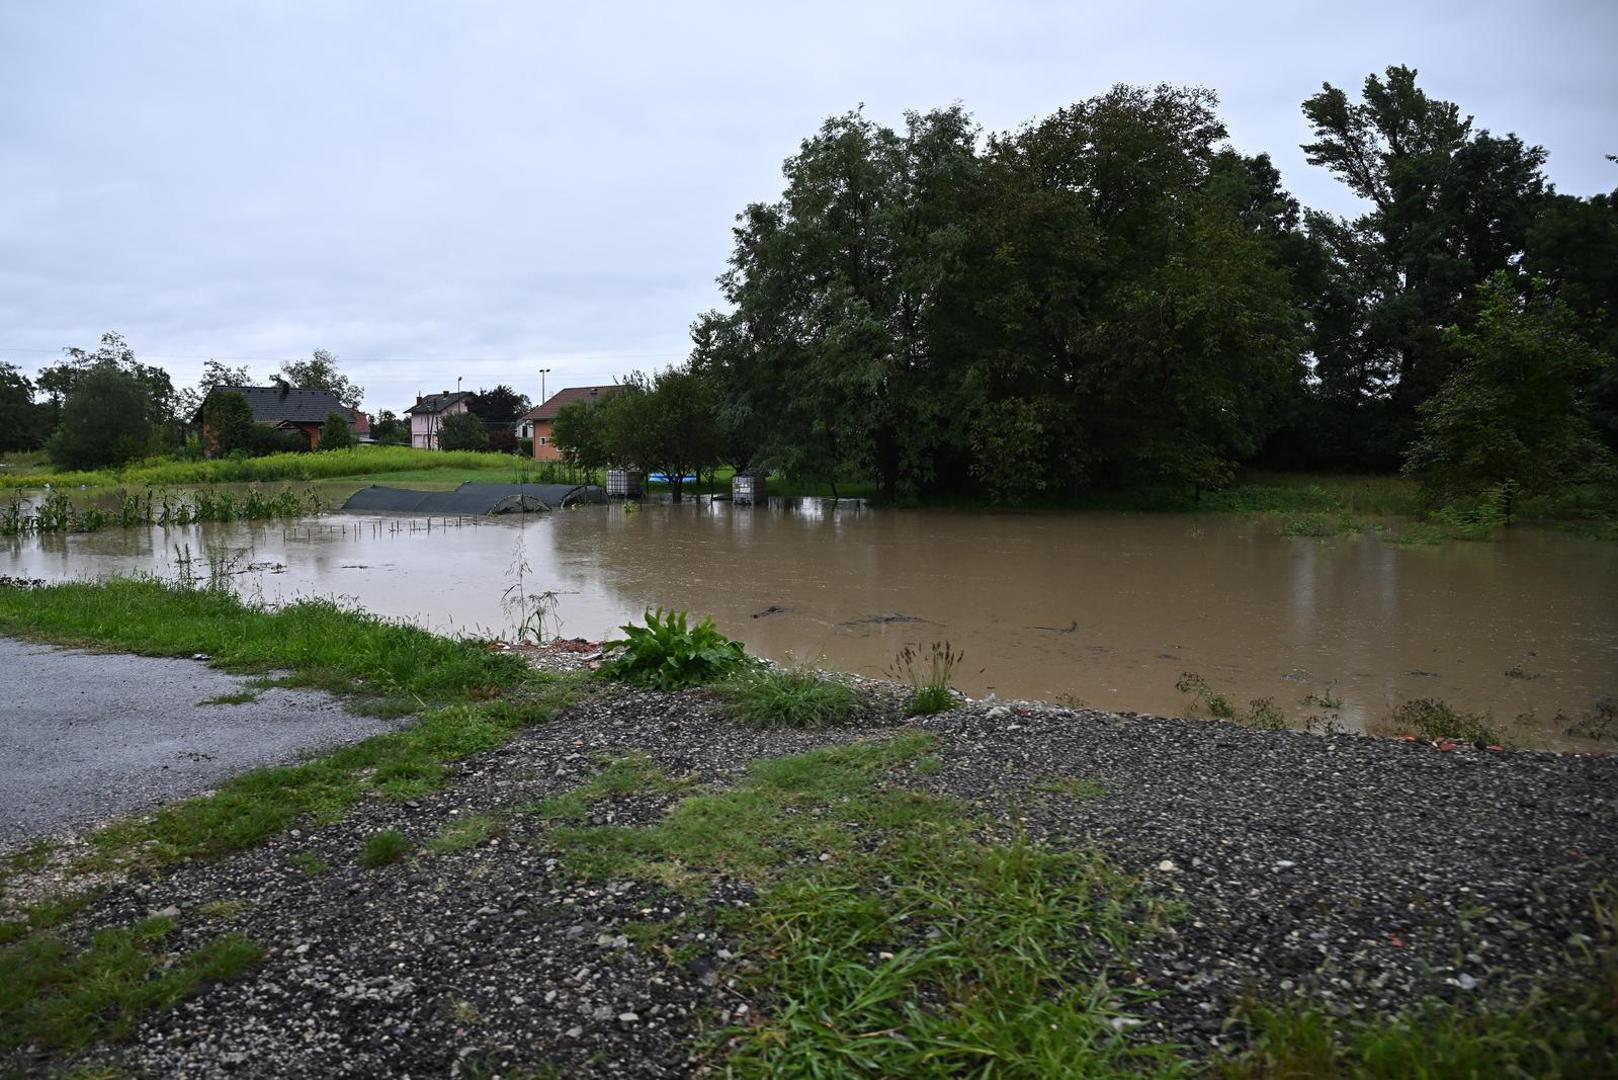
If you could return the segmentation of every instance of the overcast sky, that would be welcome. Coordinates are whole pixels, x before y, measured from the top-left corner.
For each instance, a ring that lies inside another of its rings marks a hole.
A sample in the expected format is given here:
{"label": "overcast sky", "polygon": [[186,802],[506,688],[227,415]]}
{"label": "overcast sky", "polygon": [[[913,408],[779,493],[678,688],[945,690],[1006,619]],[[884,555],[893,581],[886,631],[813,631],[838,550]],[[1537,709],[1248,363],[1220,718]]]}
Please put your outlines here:
{"label": "overcast sky", "polygon": [[1354,91],[1368,73],[1398,62],[1418,67],[1427,92],[1456,101],[1482,126],[1545,145],[1558,189],[1584,194],[1618,187],[1618,76],[1618,1],[1346,3],[1118,2],[615,4],[340,2],[273,3],[7,0],[0,7],[0,357],[30,372],[110,328],[124,333],[139,356],[191,384],[208,356],[247,361],[261,380],[283,360],[325,346],[365,388],[368,409],[405,407],[418,392],[505,382],[538,399],[542,366],[550,392],[681,359],[692,317],[720,302],[714,282],[729,251],[731,219],[748,202],[778,195],[781,162],[825,116],[864,103],[872,118],[897,123],[903,110],[963,103],[987,130],[1008,129],[1120,83],[1189,83],[1216,89],[1235,145],[1273,154],[1289,187],[1305,204],[1348,214],[1354,202],[1296,149],[1309,135],[1298,104],[1325,80]]}

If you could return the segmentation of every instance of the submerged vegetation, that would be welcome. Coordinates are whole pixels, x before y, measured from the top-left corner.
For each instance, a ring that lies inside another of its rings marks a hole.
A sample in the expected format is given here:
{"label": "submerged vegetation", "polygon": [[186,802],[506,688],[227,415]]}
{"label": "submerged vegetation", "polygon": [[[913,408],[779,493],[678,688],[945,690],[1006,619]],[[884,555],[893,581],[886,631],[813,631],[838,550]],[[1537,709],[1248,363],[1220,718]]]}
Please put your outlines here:
{"label": "submerged vegetation", "polygon": [[134,493],[118,491],[111,509],[93,503],[77,507],[66,494],[52,491],[30,508],[16,495],[0,510],[0,535],[66,532],[92,532],[108,526],[127,527],[153,526],[180,527],[199,523],[292,518],[318,514],[325,508],[320,496],[311,489],[300,493],[287,488],[271,493],[255,487],[240,493],[203,488],[183,493],[150,489]]}

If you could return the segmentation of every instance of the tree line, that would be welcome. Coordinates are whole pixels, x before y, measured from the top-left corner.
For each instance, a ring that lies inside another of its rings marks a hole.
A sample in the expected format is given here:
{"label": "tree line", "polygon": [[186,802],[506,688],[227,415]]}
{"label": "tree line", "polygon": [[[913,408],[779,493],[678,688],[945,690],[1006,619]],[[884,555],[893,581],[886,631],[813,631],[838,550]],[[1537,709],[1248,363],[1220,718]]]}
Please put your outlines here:
{"label": "tree line", "polygon": [[[94,349],[66,348],[63,360],[44,369],[30,381],[15,365],[0,362],[0,451],[44,449],[56,465],[77,470],[110,467],[149,455],[264,454],[308,449],[303,435],[255,423],[244,395],[214,392],[223,388],[254,385],[248,368],[208,359],[196,387],[177,389],[165,369],[140,362],[122,334],[107,332]],[[528,399],[507,385],[477,391],[470,399],[471,414],[445,434],[452,448],[526,453],[513,428],[530,406]],[[284,361],[268,381],[286,387],[331,391],[345,407],[359,410],[365,389],[341,371],[334,353],[316,348],[310,358]],[[402,445],[410,443],[409,419],[383,409],[370,427],[374,441]],[[321,449],[341,449],[355,444],[346,413],[333,412],[322,427]],[[214,437],[205,445],[197,421],[204,420]]]}
{"label": "tree line", "polygon": [[[1357,98],[1329,84],[1301,105],[1314,136],[1303,150],[1364,202],[1364,212],[1350,219],[1300,207],[1267,155],[1233,150],[1210,91],[1121,86],[1011,132],[985,134],[962,107],[908,113],[895,129],[855,111],[830,118],[784,163],[784,192],[739,214],[722,290],[727,306],[696,319],[690,360],[604,407],[592,433],[584,409],[555,432],[562,451],[578,459],[771,467],[807,480],[870,479],[888,500],[972,490],[1008,502],[1066,497],[1097,488],[1173,483],[1190,491],[1227,484],[1244,463],[1287,469],[1415,472],[1441,500],[1603,485],[1611,498],[1618,419],[1618,194],[1558,194],[1544,177],[1544,149],[1479,127],[1454,104],[1427,96],[1409,67],[1368,76]],[[616,423],[611,411],[639,400],[665,430]],[[630,445],[660,438],[681,450]],[[655,405],[666,387],[679,404]]]}

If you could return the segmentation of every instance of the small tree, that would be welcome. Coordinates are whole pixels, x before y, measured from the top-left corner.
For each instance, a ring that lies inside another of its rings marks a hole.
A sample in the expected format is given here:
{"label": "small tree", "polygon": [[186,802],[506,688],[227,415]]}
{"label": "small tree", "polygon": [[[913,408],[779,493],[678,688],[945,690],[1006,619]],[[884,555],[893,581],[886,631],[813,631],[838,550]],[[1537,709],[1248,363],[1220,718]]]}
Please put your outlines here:
{"label": "small tree", "polygon": [[603,419],[606,415],[607,402],[577,401],[564,406],[558,410],[553,422],[551,441],[570,468],[579,470],[585,474],[587,480],[593,481],[595,473],[606,466],[608,462]]}
{"label": "small tree", "polygon": [[622,390],[602,405],[607,457],[613,462],[662,472],[668,479],[672,500],[682,501],[684,476],[702,469],[719,460],[720,445],[716,405],[711,383],[687,367],[670,367],[650,379],[638,374],[626,379]]}
{"label": "small tree", "polygon": [[15,365],[0,362],[0,451],[30,450],[38,445],[40,414],[33,401],[34,386]]}
{"label": "small tree", "polygon": [[395,443],[408,445],[410,441],[409,423],[390,410],[381,410],[372,426],[372,436],[379,443]]}
{"label": "small tree", "polygon": [[1478,288],[1479,310],[1475,330],[1446,330],[1446,342],[1458,358],[1458,366],[1439,391],[1419,408],[1418,436],[1408,456],[1404,471],[1419,478],[1430,500],[1441,502],[1477,496],[1490,488],[1505,486],[1526,495],[1545,493],[1558,486],[1613,479],[1614,459],[1582,412],[1590,382],[1613,361],[1588,345],[1573,331],[1571,317],[1560,302],[1523,301],[1512,278],[1502,271]]}
{"label": "small tree", "polygon": [[438,431],[439,447],[444,450],[487,450],[489,443],[488,433],[482,421],[474,414],[468,412],[451,414],[443,418]]}
{"label": "small tree", "polygon": [[209,395],[203,406],[203,422],[212,443],[211,450],[219,455],[227,455],[237,450],[250,451],[254,448],[255,425],[250,407],[244,395],[236,392],[217,391]]}
{"label": "small tree", "polygon": [[320,435],[318,446],[319,450],[329,450],[352,449],[354,440],[347,415],[337,411],[330,411],[324,423]]}
{"label": "small tree", "polygon": [[146,390],[139,379],[110,364],[100,364],[84,373],[62,407],[61,426],[46,447],[54,463],[69,469],[95,469],[119,465],[146,454],[151,442],[152,427],[148,415],[150,401]]}

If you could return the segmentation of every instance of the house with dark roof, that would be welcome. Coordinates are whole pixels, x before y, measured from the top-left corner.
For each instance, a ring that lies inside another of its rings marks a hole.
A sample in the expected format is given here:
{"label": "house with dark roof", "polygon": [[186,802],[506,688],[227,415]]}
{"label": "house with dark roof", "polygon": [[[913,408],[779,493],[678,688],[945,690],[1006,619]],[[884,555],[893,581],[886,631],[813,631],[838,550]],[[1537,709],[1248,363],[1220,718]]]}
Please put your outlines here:
{"label": "house with dark roof", "polygon": [[215,441],[206,421],[208,400],[221,393],[234,393],[245,397],[255,423],[299,432],[306,439],[310,450],[318,447],[321,429],[330,413],[335,412],[348,418],[351,431],[356,428],[356,411],[346,407],[332,391],[295,388],[284,385],[264,387],[218,386],[211,389],[196,417],[202,427],[204,444],[214,446]]}
{"label": "house with dark roof", "polygon": [[538,460],[560,460],[561,455],[554,445],[552,438],[554,421],[558,412],[562,407],[578,402],[597,402],[621,390],[619,385],[571,387],[560,390],[540,405],[523,415],[520,422],[525,425],[531,424],[531,436],[533,440],[533,457]]}
{"label": "house with dark roof", "polygon": [[412,447],[424,449],[439,449],[438,433],[444,419],[451,415],[468,412],[474,395],[469,392],[450,392],[446,390],[438,394],[418,395],[415,405],[403,411],[410,417]]}

